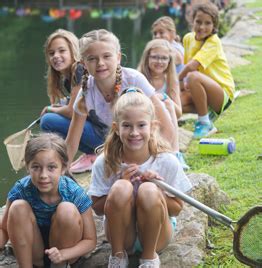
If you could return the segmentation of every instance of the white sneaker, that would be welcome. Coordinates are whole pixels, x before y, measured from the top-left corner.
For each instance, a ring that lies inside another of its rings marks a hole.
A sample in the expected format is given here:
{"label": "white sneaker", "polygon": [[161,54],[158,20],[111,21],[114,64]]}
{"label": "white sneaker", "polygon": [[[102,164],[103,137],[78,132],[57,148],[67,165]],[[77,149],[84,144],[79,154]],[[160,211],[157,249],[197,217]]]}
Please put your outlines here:
{"label": "white sneaker", "polygon": [[128,266],[128,256],[126,252],[127,251],[122,251],[124,252],[119,252],[115,254],[118,255],[122,255],[122,258],[118,257],[119,256],[114,256],[110,255],[109,259],[108,268],[127,268]]}
{"label": "white sneaker", "polygon": [[139,268],[160,268],[160,260],[158,254],[157,257],[154,259],[140,259],[139,262],[140,263]]}

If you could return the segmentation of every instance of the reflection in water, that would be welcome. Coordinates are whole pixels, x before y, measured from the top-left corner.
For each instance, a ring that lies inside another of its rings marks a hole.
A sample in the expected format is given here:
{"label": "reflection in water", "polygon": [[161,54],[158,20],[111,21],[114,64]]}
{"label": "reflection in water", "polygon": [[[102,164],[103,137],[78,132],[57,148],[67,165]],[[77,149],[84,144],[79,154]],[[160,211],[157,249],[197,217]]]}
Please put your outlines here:
{"label": "reflection in water", "polygon": [[8,191],[15,181],[26,173],[24,169],[17,174],[11,167],[3,140],[10,135],[27,127],[34,119],[38,117],[42,108],[47,101],[44,76],[45,70],[45,64],[43,54],[43,45],[46,34],[45,33],[47,29],[43,29],[44,34],[35,27],[34,19],[21,20],[16,18],[14,19],[0,18],[1,29],[0,32],[0,60],[1,64],[0,77],[0,87],[1,91],[0,106],[1,115],[0,120],[0,205],[4,204],[6,197]]}

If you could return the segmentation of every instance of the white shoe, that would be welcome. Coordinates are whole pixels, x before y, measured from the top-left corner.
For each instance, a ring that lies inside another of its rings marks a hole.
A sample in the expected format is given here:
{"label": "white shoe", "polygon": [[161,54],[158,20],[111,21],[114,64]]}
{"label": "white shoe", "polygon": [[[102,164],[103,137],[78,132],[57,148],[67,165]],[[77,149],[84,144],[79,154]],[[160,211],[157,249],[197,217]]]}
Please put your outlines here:
{"label": "white shoe", "polygon": [[139,262],[140,263],[139,268],[160,268],[160,260],[158,254],[157,257],[154,259],[140,259]]}
{"label": "white shoe", "polygon": [[122,251],[124,252],[117,252],[116,255],[121,255],[119,256],[123,255],[122,256],[121,258],[117,256],[114,256],[110,255],[109,259],[108,268],[128,268],[128,256],[126,252],[127,251]]}

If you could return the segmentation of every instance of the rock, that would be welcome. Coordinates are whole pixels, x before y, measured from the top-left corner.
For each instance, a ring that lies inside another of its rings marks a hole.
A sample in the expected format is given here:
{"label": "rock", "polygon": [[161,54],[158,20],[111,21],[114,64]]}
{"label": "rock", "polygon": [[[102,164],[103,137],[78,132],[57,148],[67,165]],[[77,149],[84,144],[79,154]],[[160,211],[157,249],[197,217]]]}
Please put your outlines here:
{"label": "rock", "polygon": [[245,89],[241,89],[243,90],[239,90],[235,92],[234,97],[235,99],[241,97],[253,94],[256,94],[256,91]]}
{"label": "rock", "polygon": [[228,205],[230,202],[230,200],[226,194],[226,193],[221,190],[215,178],[209,175],[202,173],[201,174],[195,173],[190,173],[192,174],[188,174],[188,178],[189,178],[193,186],[193,191],[192,196],[200,202],[216,210],[218,210],[221,205]]}
{"label": "rock", "polygon": [[193,133],[190,131],[180,127],[179,130],[179,147],[180,151],[185,152],[189,145],[192,139]]}

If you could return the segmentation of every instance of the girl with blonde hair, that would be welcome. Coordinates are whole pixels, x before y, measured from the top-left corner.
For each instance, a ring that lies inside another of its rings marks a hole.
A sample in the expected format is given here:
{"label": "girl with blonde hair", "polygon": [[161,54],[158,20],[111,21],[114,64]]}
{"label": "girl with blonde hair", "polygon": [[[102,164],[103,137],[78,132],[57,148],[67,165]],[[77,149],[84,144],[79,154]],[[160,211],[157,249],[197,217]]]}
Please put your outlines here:
{"label": "girl with blonde hair", "polygon": [[164,39],[168,41],[171,45],[175,54],[175,58],[176,70],[178,74],[182,69],[184,64],[184,49],[181,43],[180,42],[180,38],[178,34],[177,33],[175,23],[173,19],[171,17],[167,16],[163,16],[159,18],[152,24],[151,29],[151,30],[153,37],[153,39]]}
{"label": "girl with blonde hair", "polygon": [[[80,138],[84,128],[84,132],[87,133],[87,141],[91,141],[96,137],[103,143],[111,125],[112,121],[112,110],[115,103],[121,93],[126,87],[131,86],[139,87],[151,100],[155,104],[158,119],[161,123],[160,127],[163,138],[167,140],[174,140],[175,131],[172,123],[167,111],[163,110],[161,102],[156,95],[153,87],[141,73],[133,69],[120,66],[121,56],[121,47],[118,39],[113,33],[103,29],[99,29],[84,34],[80,39],[80,51],[83,62],[88,72],[83,79],[82,88],[78,95],[74,105],[74,111],[72,120],[68,134],[67,139],[70,160],[72,160],[77,150]],[[86,121],[85,119],[87,115],[92,125],[93,130],[89,133],[85,131]]]}
{"label": "girl with blonde hair", "polygon": [[177,132],[173,141],[173,147],[176,154],[184,169],[189,169],[189,166],[185,162],[183,155],[179,150],[178,128],[178,124],[177,120],[182,114],[182,107],[180,97],[180,90],[178,78],[176,71],[175,64],[175,59],[172,47],[168,41],[164,39],[155,39],[148,42],[143,52],[140,62],[138,66],[138,70],[145,75],[148,80],[153,86],[156,90],[157,96],[163,103],[167,109],[172,119],[173,125]]}
{"label": "girl with blonde hair", "polygon": [[112,248],[112,253],[109,259],[109,268],[118,267],[123,268],[128,267],[128,254],[132,254],[137,251],[141,253],[140,262],[140,267],[160,267],[158,252],[166,248],[172,238],[176,221],[175,216],[179,215],[184,203],[179,199],[159,189],[150,179],[156,178],[163,180],[172,186],[186,192],[191,189],[191,185],[176,158],[171,152],[171,146],[159,136],[158,124],[156,120],[155,109],[150,99],[137,88],[129,87],[117,101],[114,107],[112,126],[105,142],[104,151],[95,161],[92,172],[91,184],[88,192],[93,201],[93,208],[97,215],[105,215],[105,231]]}
{"label": "girl with blonde hair", "polygon": [[[80,62],[79,40],[72,32],[62,29],[58,29],[48,37],[45,43],[45,55],[48,66],[47,75],[47,90],[51,105],[44,108],[41,113],[42,117],[40,123],[40,128],[44,131],[57,133],[64,138],[66,138],[73,113],[73,104],[81,87],[82,76],[84,75],[85,71],[84,67]],[[70,171],[76,173],[83,172],[90,169],[91,163],[95,158],[94,149],[99,142],[92,144],[86,142],[86,137],[83,136],[79,145],[79,150],[85,153],[79,159],[72,163]],[[87,120],[87,127],[90,125]]]}

